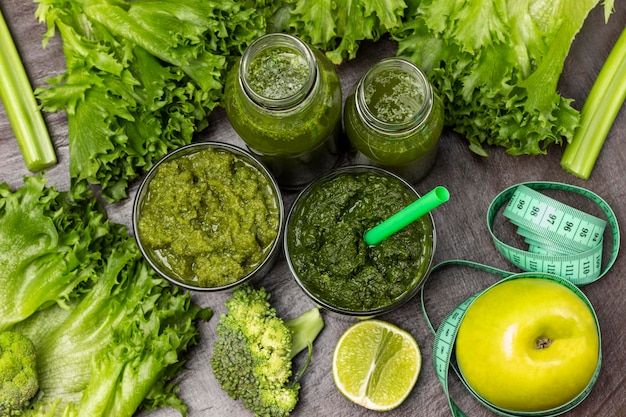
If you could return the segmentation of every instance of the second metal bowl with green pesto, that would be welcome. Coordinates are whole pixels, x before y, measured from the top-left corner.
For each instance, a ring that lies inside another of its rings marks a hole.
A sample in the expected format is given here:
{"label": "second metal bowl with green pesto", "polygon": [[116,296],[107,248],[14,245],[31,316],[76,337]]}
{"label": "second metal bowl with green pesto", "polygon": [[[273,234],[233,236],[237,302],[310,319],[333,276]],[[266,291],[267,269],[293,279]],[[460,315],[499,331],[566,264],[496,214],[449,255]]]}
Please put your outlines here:
{"label": "second metal bowl with green pesto", "polygon": [[432,216],[428,214],[376,245],[368,245],[364,239],[364,233],[420,197],[410,184],[397,175],[379,167],[356,165],[334,170],[312,183],[299,194],[287,217],[285,231],[284,247],[288,265],[296,281],[306,294],[317,304],[331,311],[349,316],[368,317],[388,312],[406,303],[418,292],[429,273],[435,249],[435,229]]}

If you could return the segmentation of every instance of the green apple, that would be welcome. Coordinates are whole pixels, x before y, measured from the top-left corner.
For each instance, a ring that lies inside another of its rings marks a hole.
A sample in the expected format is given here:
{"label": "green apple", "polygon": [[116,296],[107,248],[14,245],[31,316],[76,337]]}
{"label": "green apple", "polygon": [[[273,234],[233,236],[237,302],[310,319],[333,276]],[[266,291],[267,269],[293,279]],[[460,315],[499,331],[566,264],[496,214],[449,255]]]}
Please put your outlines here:
{"label": "green apple", "polygon": [[469,386],[482,398],[493,405],[506,410],[523,412],[544,411],[564,405],[583,391],[592,379],[599,361],[600,337],[595,316],[589,306],[571,289],[556,281],[531,277],[521,277],[496,284],[478,296],[470,305],[460,324],[455,345],[457,362],[462,375]]}

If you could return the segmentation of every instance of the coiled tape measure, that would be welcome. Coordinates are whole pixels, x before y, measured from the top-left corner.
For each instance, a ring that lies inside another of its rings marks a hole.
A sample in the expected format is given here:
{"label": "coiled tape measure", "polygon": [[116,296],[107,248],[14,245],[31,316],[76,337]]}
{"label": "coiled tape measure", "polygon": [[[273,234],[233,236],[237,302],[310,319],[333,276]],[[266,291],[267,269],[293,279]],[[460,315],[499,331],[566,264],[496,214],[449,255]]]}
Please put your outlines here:
{"label": "coiled tape measure", "polygon": [[[619,228],[613,211],[603,199],[589,190],[575,186],[551,182],[534,182],[520,184],[509,188],[500,193],[490,205],[487,216],[488,227],[497,248],[503,256],[524,271],[537,271],[558,275],[577,285],[585,285],[599,279],[614,263],[619,247]],[[503,215],[518,226],[518,233],[525,237],[530,249],[526,251],[509,246],[498,239],[493,232],[493,223],[499,209],[506,203]],[[599,206],[606,217],[606,221],[561,203],[539,192],[539,190],[557,190],[575,193],[589,199]],[[608,223],[613,237],[612,251],[609,261],[602,271],[603,233]]]}
{"label": "coiled tape measure", "polygon": [[[437,270],[450,265],[465,265],[501,276],[506,280],[539,272],[543,274],[543,278],[557,281],[571,289],[588,305],[597,323],[597,317],[589,301],[578,286],[586,285],[600,278],[609,270],[616,260],[620,243],[619,227],[614,212],[602,198],[589,190],[571,185],[553,182],[538,181],[523,183],[504,189],[490,204],[487,214],[487,225],[497,250],[510,262],[527,273],[516,273],[466,260],[450,260],[441,262],[432,268],[431,274]],[[601,351],[593,378],[584,391],[563,406],[543,412],[516,412],[498,408],[479,397],[467,384],[452,361],[454,344],[459,327],[467,309],[482,291],[467,298],[445,317],[439,328],[435,330],[431,323],[425,308],[424,291],[422,286],[421,295],[422,309],[428,325],[435,336],[433,354],[436,373],[447,397],[453,417],[466,417],[449,396],[448,377],[450,367],[476,399],[493,412],[505,417],[547,417],[559,415],[577,406],[588,396],[597,379],[601,364]],[[600,208],[607,220],[598,218],[557,201],[543,194],[542,190],[556,190],[578,194],[590,200]],[[502,214],[518,227],[517,232],[529,246],[527,250],[514,247],[503,242],[494,234],[493,227],[496,217],[504,206]],[[611,251],[604,266],[602,266],[604,234],[607,227],[611,233]]]}

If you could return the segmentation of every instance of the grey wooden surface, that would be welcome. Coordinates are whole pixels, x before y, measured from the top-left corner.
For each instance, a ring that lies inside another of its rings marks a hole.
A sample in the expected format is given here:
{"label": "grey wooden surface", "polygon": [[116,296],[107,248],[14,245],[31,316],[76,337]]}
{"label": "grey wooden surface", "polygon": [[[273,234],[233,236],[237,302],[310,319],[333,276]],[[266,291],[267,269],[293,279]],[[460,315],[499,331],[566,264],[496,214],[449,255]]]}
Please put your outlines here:
{"label": "grey wooden surface", "polygon": [[[444,133],[436,165],[430,175],[415,186],[422,194],[437,185],[444,185],[451,191],[451,200],[434,213],[437,232],[436,262],[448,259],[467,259],[510,270],[515,270],[496,251],[485,224],[485,214],[491,200],[503,189],[522,181],[545,180],[564,182],[588,188],[603,197],[613,208],[619,220],[626,218],[626,144],[626,111],[622,110],[617,118],[590,179],[586,181],[577,179],[563,171],[559,165],[562,148],[553,146],[547,155],[512,157],[497,149],[490,150],[490,157],[484,158],[471,154],[464,139],[450,132]],[[626,261],[620,256],[611,271],[600,280],[583,289],[596,308],[602,331],[603,366],[599,379],[589,397],[568,416],[622,416],[626,414],[626,302]],[[215,335],[214,329],[228,294],[193,294],[194,302],[214,309],[216,316],[210,321],[201,325],[201,342],[191,352],[186,371],[180,381],[180,395],[189,403],[189,417],[224,417],[249,415],[239,402],[232,401],[218,386],[210,371],[209,360]],[[607,25],[599,8],[592,12],[575,42],[567,60],[559,88],[563,95],[574,99],[575,108],[580,109],[603,62],[626,22],[626,4],[620,0]],[[326,326],[316,343],[312,363],[302,382],[301,398],[293,416],[376,416],[380,414],[349,403],[335,388],[331,373],[331,355],[339,335],[351,324],[350,320],[325,313]],[[415,301],[381,318],[408,330],[417,340],[422,349],[423,367],[418,381],[412,393],[400,407],[385,414],[391,416],[450,416],[446,398],[436,377],[432,361],[433,337],[427,327],[419,301]],[[26,0],[0,0],[0,7],[8,22],[33,85],[41,86],[47,78],[64,71],[64,58],[59,38],[54,38],[44,50],[40,44],[45,29],[35,18],[36,3]],[[435,274],[426,286],[426,304],[435,325],[465,297],[495,282],[496,277],[470,269],[445,269]],[[287,318],[313,306],[292,280],[284,260],[280,259],[263,283],[273,295],[273,301],[279,313]],[[21,185],[23,176],[30,175],[24,165],[3,107],[0,105],[0,180],[15,188]],[[58,164],[46,172],[49,182],[64,191],[69,185],[67,126],[64,113],[44,115],[59,158]],[[345,93],[368,67],[379,59],[394,53],[394,43],[387,41],[363,44],[356,59],[338,67]],[[197,140],[217,140],[241,144],[221,110],[217,110],[210,117],[210,126]],[[468,394],[455,377],[451,376],[451,395],[468,416],[493,416]],[[116,222],[129,225],[132,200],[136,187],[135,183],[127,200],[107,207],[109,215]],[[174,410],[162,409],[141,416],[176,416]],[[293,198],[293,194],[285,194],[288,208]]]}

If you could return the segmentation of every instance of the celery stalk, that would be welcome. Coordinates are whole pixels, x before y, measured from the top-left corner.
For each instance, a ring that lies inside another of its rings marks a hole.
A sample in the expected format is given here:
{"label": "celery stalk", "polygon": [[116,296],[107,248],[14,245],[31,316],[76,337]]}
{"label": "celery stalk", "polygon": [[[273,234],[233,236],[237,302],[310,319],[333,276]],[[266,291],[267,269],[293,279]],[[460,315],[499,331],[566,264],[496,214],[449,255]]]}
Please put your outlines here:
{"label": "celery stalk", "polygon": [[611,51],[599,73],[581,110],[581,120],[572,140],[565,148],[561,161],[561,167],[566,171],[582,179],[588,179],[591,173],[611,127],[626,97],[626,30],[625,28]]}
{"label": "celery stalk", "polygon": [[0,10],[0,99],[3,103],[7,115],[20,148],[25,164],[30,171],[36,172],[55,164],[57,160],[50,136],[37,103],[29,80],[3,15]]}

